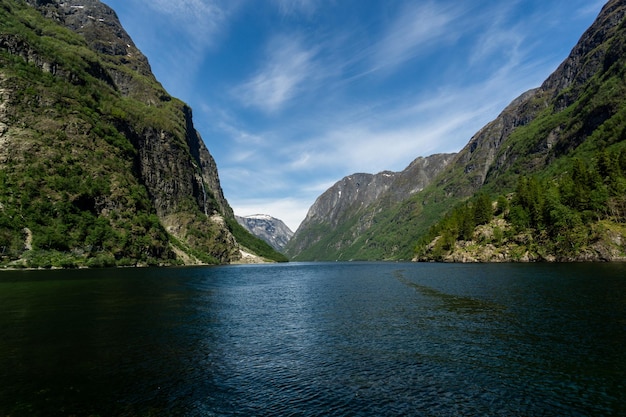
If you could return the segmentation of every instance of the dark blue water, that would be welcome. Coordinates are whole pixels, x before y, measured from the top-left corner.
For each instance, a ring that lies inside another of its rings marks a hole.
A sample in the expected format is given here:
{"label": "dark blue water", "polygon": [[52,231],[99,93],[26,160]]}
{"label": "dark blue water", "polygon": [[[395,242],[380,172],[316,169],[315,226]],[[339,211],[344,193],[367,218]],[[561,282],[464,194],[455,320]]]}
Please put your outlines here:
{"label": "dark blue water", "polygon": [[538,264],[476,265],[361,263],[293,264],[199,268],[0,272],[0,416],[594,416],[626,415],[626,264]]}

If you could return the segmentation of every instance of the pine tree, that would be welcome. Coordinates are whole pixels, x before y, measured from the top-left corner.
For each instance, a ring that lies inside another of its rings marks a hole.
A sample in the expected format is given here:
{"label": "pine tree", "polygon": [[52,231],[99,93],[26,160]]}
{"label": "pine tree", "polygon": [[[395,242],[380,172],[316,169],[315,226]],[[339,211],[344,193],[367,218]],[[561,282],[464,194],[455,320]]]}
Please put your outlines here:
{"label": "pine tree", "polygon": [[497,200],[496,209],[496,213],[494,214],[506,214],[509,208],[509,202],[505,195],[500,195]]}
{"label": "pine tree", "polygon": [[487,194],[482,192],[477,195],[473,207],[474,222],[475,220],[476,225],[480,225],[485,224],[490,222],[493,216],[493,210],[491,200]]}

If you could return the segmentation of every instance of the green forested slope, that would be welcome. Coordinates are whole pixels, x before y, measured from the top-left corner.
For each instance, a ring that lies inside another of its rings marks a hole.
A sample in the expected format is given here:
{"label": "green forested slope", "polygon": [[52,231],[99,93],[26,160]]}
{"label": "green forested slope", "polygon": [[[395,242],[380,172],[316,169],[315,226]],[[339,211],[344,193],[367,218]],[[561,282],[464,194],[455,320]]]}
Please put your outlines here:
{"label": "green forested slope", "polygon": [[570,260],[600,260],[623,259],[626,254],[626,244],[622,240],[626,235],[626,31],[623,22],[624,2],[609,2],[603,16],[606,21],[613,17],[619,24],[612,27],[608,38],[589,50],[586,60],[596,59],[597,70],[584,81],[557,92],[532,122],[515,130],[494,159],[504,163],[491,165],[480,192],[494,204],[494,213],[503,221],[491,226],[496,237],[485,238],[475,226],[490,222],[472,220],[475,200],[457,205],[452,213],[432,227],[429,233],[420,239],[417,250],[421,259],[458,260],[466,256],[475,258],[481,244],[490,244],[494,249],[482,253],[483,260],[515,260],[520,258]]}
{"label": "green forested slope", "polygon": [[617,260],[626,259],[626,243],[623,239],[626,235],[626,148],[622,147],[598,152],[590,164],[577,157],[567,161],[571,163],[570,169],[555,176],[547,175],[517,176],[518,182],[512,193],[498,195],[497,199],[483,191],[464,203],[457,205],[445,218],[433,225],[417,246],[417,256],[418,260],[457,261],[510,261],[557,260],[561,261],[584,260]]}
{"label": "green forested slope", "polygon": [[[491,226],[498,236],[507,231],[498,244],[517,244],[517,251],[529,252],[532,259],[620,259],[623,255],[624,218],[623,205],[623,154],[626,126],[626,0],[611,0],[605,6],[595,22],[584,34],[562,65],[538,88],[521,95],[495,119],[476,134],[437,178],[421,192],[412,195],[392,207],[372,214],[370,224],[341,254],[342,259],[412,259],[417,254],[424,260],[439,259],[462,260],[462,252],[454,242],[459,238],[468,245],[482,246],[474,237],[476,220],[467,221],[477,200],[490,201],[494,206],[500,195],[510,201],[510,209],[498,212],[500,222]],[[311,253],[304,249],[302,253],[317,259],[335,259],[339,254],[334,249],[337,242],[329,238],[322,249],[317,245],[317,252]],[[541,198],[537,201],[525,197],[523,184],[528,184]],[[529,259],[506,252],[505,258]],[[454,248],[459,256],[451,256],[450,251]],[[590,202],[581,201],[581,192]],[[564,241],[573,243],[566,249]],[[497,244],[483,240],[482,244]]]}
{"label": "green forested slope", "polygon": [[[22,1],[0,0],[0,264],[14,266],[51,267],[133,265],[141,264],[220,263],[236,261],[239,254],[237,239],[250,239],[249,233],[228,226],[228,222],[211,220],[212,214],[228,219],[234,216],[219,187],[210,184],[219,181],[209,165],[212,160],[191,124],[191,112],[183,102],[169,96],[152,75],[146,60],[137,50],[123,54],[99,52],[81,36]],[[91,32],[92,38],[117,39],[110,26],[101,25]],[[262,256],[281,258],[270,248],[259,248]],[[167,189],[182,190],[178,193],[166,193]]]}

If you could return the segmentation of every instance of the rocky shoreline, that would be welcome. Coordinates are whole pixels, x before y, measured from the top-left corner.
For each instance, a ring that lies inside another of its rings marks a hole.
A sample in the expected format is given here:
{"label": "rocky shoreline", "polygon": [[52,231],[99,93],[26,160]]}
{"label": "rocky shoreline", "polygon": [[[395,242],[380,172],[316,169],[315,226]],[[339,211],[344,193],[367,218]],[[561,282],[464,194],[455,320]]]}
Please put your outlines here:
{"label": "rocky shoreline", "polygon": [[535,238],[529,233],[521,233],[507,237],[510,226],[505,220],[498,218],[487,224],[476,228],[472,240],[455,242],[453,247],[449,251],[437,252],[437,243],[442,237],[438,235],[427,247],[425,253],[415,257],[411,261],[420,262],[477,263],[538,262],[626,262],[626,225],[603,222],[599,223],[597,228],[603,229],[589,244],[573,253],[569,253],[565,248],[555,247],[556,251],[551,250]]}

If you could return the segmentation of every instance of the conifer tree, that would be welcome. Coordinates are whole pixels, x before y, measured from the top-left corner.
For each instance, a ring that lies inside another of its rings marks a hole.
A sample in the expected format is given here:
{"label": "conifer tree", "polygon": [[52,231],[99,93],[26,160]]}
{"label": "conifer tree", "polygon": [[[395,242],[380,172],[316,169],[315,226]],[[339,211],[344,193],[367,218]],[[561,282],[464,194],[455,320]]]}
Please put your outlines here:
{"label": "conifer tree", "polygon": [[480,225],[488,223],[492,219],[493,215],[493,210],[491,201],[489,197],[486,193],[482,192],[478,194],[478,195],[474,203],[473,208],[474,220],[476,225]]}
{"label": "conifer tree", "polygon": [[509,203],[507,198],[503,195],[500,195],[497,200],[496,207],[496,213],[494,214],[504,214],[508,211],[509,207]]}

